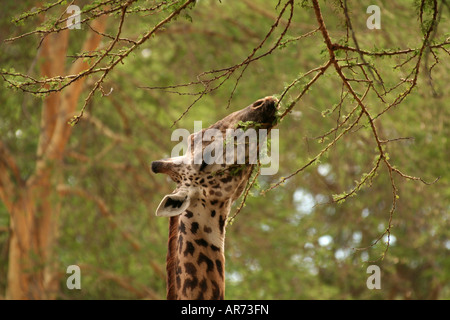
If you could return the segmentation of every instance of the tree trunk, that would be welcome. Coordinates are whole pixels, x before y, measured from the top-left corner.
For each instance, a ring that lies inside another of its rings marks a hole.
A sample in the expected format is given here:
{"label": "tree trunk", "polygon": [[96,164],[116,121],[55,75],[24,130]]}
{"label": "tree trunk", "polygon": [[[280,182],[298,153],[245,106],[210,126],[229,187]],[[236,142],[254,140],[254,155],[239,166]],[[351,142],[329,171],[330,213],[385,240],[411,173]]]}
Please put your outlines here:
{"label": "tree trunk", "polygon": [[10,228],[9,255],[8,278],[7,277],[8,285],[6,296],[7,299],[23,299],[32,298],[35,290],[31,290],[30,282],[31,270],[33,269],[31,252],[32,242],[32,236],[30,228],[33,224],[34,211],[34,205],[30,197],[22,192],[21,197],[15,202],[11,211]]}
{"label": "tree trunk", "polygon": [[[41,117],[41,129],[38,146],[35,172],[26,182],[20,181],[20,174],[11,155],[7,153],[7,148],[0,143],[0,154],[5,156],[4,166],[0,162],[0,195],[10,214],[10,230],[9,259],[6,299],[51,299],[56,297],[59,282],[56,261],[53,255],[58,228],[59,206],[56,196],[55,188],[62,176],[58,169],[58,164],[62,161],[65,148],[71,133],[71,127],[66,123],[75,112],[85,79],[82,78],[60,92],[51,93],[44,101]],[[83,32],[66,30],[55,34],[48,35],[42,43],[41,56],[43,62],[41,68],[41,75],[48,77],[66,74],[66,58],[69,36],[69,32]],[[94,51],[98,46],[101,38],[99,34],[90,32],[83,46],[82,51]],[[86,69],[88,65],[79,59],[70,66],[69,73],[76,74]],[[105,27],[105,17],[101,17],[92,22],[92,27],[99,32],[103,32]],[[10,178],[12,172],[16,178],[14,183]]]}
{"label": "tree trunk", "polygon": [[31,188],[24,188],[19,191],[19,198],[14,204],[11,211],[10,230],[8,282],[8,288],[6,297],[9,299],[46,299],[53,298],[57,288],[57,280],[54,276],[54,272],[52,255],[53,241],[58,220],[54,213],[57,212],[50,204],[50,198],[51,192],[50,185],[43,180],[39,185]]}

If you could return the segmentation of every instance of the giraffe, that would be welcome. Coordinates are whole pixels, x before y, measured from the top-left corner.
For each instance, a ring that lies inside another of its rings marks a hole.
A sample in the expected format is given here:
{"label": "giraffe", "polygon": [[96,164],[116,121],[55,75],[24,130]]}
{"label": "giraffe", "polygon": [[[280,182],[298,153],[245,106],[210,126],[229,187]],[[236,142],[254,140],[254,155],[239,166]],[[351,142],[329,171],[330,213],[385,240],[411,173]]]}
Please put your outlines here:
{"label": "giraffe", "polygon": [[[191,147],[184,156],[170,158],[152,162],[151,168],[154,173],[165,173],[178,185],[172,193],[165,196],[156,210],[156,215],[170,217],[169,228],[168,250],[166,258],[167,288],[167,299],[171,300],[178,299],[220,300],[224,299],[225,289],[225,258],[224,254],[225,232],[225,226],[232,204],[242,193],[251,175],[253,164],[236,165],[236,156],[234,162],[219,164],[215,163],[209,164],[204,160],[199,164],[194,161],[194,148],[196,137],[206,131],[204,130],[189,135],[189,143]],[[229,115],[212,125],[207,129],[217,129],[225,136],[227,129],[235,129],[242,122],[250,121],[258,124],[259,128],[271,129],[275,123],[275,115],[278,105],[277,99],[269,96],[259,100],[245,108]],[[202,142],[202,151],[208,143]],[[248,148],[245,154],[248,160]]]}

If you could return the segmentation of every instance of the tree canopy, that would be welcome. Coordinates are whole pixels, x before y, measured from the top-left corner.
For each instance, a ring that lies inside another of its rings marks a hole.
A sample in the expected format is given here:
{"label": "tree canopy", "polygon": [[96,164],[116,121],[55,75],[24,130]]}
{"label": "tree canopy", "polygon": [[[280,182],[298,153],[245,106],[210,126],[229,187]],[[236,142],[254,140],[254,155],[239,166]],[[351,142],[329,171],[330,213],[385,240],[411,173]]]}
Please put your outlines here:
{"label": "tree canopy", "polygon": [[[226,259],[226,299],[448,299],[450,295],[450,189],[449,184],[450,72],[449,3],[443,0],[379,1],[380,29],[369,29],[370,1],[317,1],[208,0],[142,1],[132,0],[60,1],[51,2],[27,1],[5,3],[0,15],[0,62],[2,82],[0,104],[0,298],[111,299],[161,299],[165,297],[165,256],[167,248],[168,220],[153,215],[163,196],[173,190],[175,184],[150,172],[150,161],[167,157],[176,142],[170,140],[174,128],[193,130],[194,121],[202,120],[205,127],[264,96],[273,95],[279,99],[279,172],[271,177],[254,174],[243,197],[232,207],[233,222],[227,225]],[[70,290],[66,285],[68,265],[81,267],[82,290]],[[375,264],[381,268],[381,290],[367,289],[367,266]],[[79,29],[71,27],[76,18],[66,9],[73,4],[80,8]]]}

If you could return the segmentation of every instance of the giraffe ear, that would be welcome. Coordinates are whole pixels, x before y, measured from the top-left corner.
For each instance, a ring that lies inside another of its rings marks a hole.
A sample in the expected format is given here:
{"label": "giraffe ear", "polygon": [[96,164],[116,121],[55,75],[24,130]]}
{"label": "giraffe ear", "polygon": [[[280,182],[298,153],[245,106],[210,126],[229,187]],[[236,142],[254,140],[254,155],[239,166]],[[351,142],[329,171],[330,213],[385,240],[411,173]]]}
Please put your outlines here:
{"label": "giraffe ear", "polygon": [[171,194],[165,196],[159,205],[156,211],[156,216],[169,217],[179,215],[185,211],[189,207],[190,201],[189,197],[187,192],[183,191],[178,191],[178,192]]}

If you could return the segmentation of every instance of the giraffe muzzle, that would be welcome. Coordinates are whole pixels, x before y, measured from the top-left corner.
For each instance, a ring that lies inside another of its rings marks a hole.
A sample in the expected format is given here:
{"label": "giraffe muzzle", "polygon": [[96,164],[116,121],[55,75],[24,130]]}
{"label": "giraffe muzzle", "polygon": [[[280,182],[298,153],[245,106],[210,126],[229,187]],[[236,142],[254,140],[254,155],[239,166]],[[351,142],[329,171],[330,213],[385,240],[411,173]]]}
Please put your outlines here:
{"label": "giraffe muzzle", "polygon": [[258,100],[252,104],[251,108],[255,110],[261,108],[274,109],[278,108],[278,99],[275,99],[277,98],[271,96],[267,96],[267,97]]}
{"label": "giraffe muzzle", "polygon": [[258,100],[246,108],[243,109],[236,113],[236,121],[253,121],[264,125],[260,128],[271,128],[275,119],[275,114],[279,107],[278,99],[271,96],[266,97]]}

